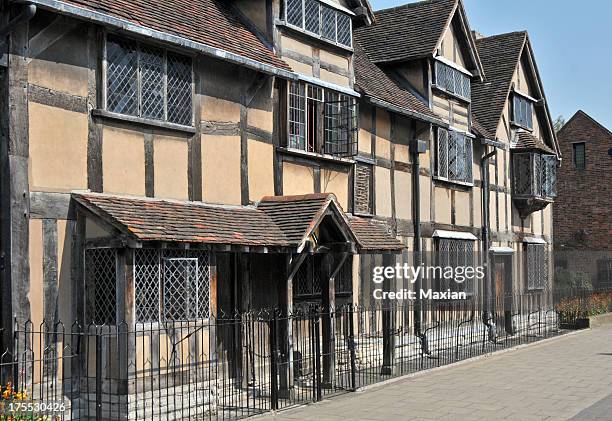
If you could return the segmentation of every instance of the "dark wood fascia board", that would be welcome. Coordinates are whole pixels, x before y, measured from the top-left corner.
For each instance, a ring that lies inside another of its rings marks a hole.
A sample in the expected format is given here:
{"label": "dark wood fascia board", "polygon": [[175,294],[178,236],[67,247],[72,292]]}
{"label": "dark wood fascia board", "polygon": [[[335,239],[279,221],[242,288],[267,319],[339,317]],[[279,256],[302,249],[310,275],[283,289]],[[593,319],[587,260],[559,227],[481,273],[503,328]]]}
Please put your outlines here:
{"label": "dark wood fascia board", "polygon": [[127,242],[131,240],[137,242],[141,241],[133,234],[128,232],[126,227],[118,222],[105,212],[97,208],[77,199],[76,202],[76,212],[82,214],[87,217],[93,218],[104,228],[119,239],[124,240]]}

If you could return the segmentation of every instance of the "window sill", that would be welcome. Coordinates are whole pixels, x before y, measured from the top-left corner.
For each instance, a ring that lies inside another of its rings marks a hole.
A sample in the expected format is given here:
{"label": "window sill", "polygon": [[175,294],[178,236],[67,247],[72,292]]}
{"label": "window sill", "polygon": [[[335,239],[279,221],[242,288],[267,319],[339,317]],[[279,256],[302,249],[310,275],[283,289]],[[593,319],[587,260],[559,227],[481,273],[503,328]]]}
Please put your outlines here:
{"label": "window sill", "polygon": [[357,212],[353,212],[353,215],[359,217],[365,218],[369,218],[370,219],[375,217],[375,215],[371,213],[365,213]]}
{"label": "window sill", "polygon": [[331,162],[339,163],[347,165],[351,165],[355,163],[353,159],[337,157],[332,155],[304,151],[299,149],[283,147],[277,147],[278,151],[286,154],[291,155],[314,159],[315,160]]}
{"label": "window sill", "polygon": [[517,128],[523,129],[530,132],[531,133],[533,132],[533,128],[530,128],[526,126],[521,125],[521,124],[511,120],[510,123],[513,126]]}
{"label": "window sill", "polygon": [[432,88],[436,91],[452,97],[463,102],[467,103],[471,103],[471,99],[468,99],[454,93],[446,90],[442,88],[435,84],[431,84]]}
{"label": "window sill", "polygon": [[286,28],[292,31],[301,35],[317,41],[318,42],[343,51],[346,53],[353,54],[353,48],[324,38],[320,35],[310,32],[304,29],[290,24],[282,20],[276,20],[276,26]]}
{"label": "window sill", "polygon": [[135,124],[140,126],[158,128],[193,135],[196,131],[195,127],[160,121],[122,114],[111,112],[101,109],[95,109],[91,111],[93,116],[105,119]]}
{"label": "window sill", "polygon": [[452,180],[442,177],[435,175],[431,178],[437,181],[442,182],[446,184],[455,185],[470,188],[474,187],[474,183],[472,182],[467,182]]}

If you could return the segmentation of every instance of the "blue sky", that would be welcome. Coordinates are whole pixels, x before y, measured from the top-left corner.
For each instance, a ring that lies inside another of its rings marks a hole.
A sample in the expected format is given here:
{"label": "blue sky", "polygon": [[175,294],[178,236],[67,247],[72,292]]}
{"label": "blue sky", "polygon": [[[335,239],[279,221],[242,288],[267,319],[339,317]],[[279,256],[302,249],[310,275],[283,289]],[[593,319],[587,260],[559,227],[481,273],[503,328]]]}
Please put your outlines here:
{"label": "blue sky", "polygon": [[[584,0],[580,2],[565,0],[464,0],[471,27],[485,35],[490,35],[518,30],[527,30],[534,49],[538,66],[543,82],[551,113],[555,119],[560,113],[567,120],[580,108],[612,130],[612,2],[605,0]],[[411,2],[410,0],[370,0],[374,9],[378,10]]]}

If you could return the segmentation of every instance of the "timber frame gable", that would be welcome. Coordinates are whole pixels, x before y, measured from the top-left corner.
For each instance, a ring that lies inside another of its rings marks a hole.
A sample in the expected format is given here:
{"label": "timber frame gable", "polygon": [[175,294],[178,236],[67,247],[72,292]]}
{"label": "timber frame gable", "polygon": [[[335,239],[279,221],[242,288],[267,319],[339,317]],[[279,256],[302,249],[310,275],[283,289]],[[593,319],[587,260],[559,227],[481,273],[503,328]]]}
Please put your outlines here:
{"label": "timber frame gable", "polygon": [[[527,31],[520,31],[479,38],[476,42],[487,65],[495,69],[488,72],[488,76],[474,87],[474,115],[490,133],[496,133],[504,115],[504,110],[510,109],[509,104],[513,93],[529,97],[515,86],[512,80],[522,62],[527,64],[526,68],[528,72],[528,82],[532,87],[537,96],[529,98],[534,102],[534,112],[539,119],[544,121],[547,144],[560,159],[561,155],[544,91],[541,77],[538,70],[530,40]],[[508,133],[508,138],[515,139],[514,143],[518,142],[518,137]],[[504,122],[507,127],[511,124],[508,117]],[[501,52],[502,45],[507,49]]]}

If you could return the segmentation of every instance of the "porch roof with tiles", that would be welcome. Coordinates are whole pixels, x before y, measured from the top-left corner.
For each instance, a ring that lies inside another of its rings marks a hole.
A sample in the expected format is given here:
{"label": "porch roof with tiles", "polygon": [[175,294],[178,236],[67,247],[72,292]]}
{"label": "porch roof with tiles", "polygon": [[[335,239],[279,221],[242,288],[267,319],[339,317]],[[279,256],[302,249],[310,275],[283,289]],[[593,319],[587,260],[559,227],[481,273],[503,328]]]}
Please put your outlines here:
{"label": "porch roof with tiles", "polygon": [[349,217],[343,212],[334,195],[329,193],[292,196],[265,197],[254,206],[236,206],[208,204],[193,202],[90,193],[73,193],[74,200],[84,209],[126,237],[137,242],[154,242],[204,244],[218,246],[247,248],[267,252],[300,252],[306,250],[316,242],[316,230],[326,216],[330,215],[354,246],[355,251],[370,253],[379,252],[398,252],[404,247],[398,240],[387,234],[381,226],[363,218]]}

